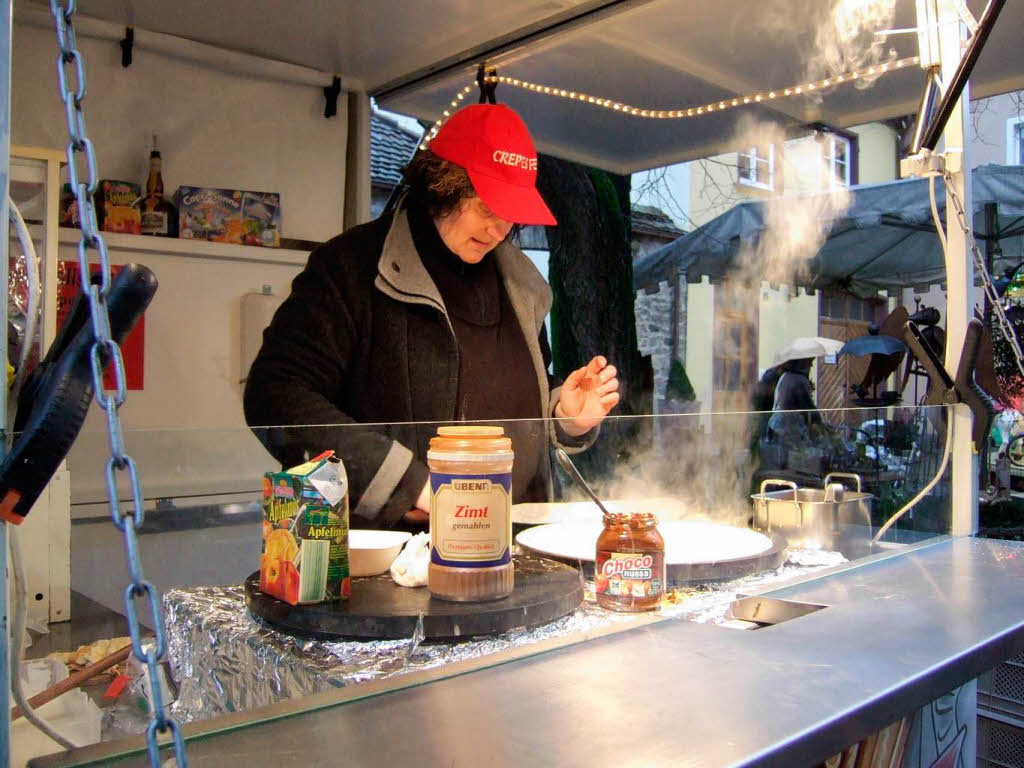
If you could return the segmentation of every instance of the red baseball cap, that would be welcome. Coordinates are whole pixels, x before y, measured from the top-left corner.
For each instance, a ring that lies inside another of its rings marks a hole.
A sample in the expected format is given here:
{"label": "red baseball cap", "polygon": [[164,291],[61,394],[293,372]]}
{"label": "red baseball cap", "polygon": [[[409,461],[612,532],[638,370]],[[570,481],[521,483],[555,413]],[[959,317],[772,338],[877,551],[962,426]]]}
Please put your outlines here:
{"label": "red baseball cap", "polygon": [[516,112],[504,105],[478,104],[464,107],[449,118],[429,145],[429,149],[440,157],[462,167],[467,173],[479,197],[498,216],[507,221],[520,224],[556,225],[556,220],[536,189],[537,152],[525,124]]}

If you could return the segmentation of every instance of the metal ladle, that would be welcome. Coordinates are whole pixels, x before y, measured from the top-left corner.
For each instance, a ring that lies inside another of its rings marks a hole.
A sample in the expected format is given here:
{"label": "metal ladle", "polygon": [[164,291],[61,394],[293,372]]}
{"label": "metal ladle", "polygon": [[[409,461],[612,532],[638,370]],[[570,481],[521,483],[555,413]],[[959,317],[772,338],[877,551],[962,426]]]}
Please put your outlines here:
{"label": "metal ladle", "polygon": [[566,452],[560,448],[555,448],[556,457],[560,465],[570,476],[586,493],[595,503],[606,516],[611,514],[588,484],[580,474]]}

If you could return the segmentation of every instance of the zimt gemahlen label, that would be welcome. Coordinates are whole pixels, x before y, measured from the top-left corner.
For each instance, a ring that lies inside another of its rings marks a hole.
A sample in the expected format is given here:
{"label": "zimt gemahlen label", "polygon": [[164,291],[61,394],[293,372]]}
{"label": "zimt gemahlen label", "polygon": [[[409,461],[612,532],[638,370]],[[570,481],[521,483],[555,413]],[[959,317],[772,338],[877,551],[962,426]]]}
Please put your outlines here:
{"label": "zimt gemahlen label", "polygon": [[511,560],[511,473],[501,473],[469,476],[431,473],[431,561],[439,565],[462,567],[490,567],[508,564]]}

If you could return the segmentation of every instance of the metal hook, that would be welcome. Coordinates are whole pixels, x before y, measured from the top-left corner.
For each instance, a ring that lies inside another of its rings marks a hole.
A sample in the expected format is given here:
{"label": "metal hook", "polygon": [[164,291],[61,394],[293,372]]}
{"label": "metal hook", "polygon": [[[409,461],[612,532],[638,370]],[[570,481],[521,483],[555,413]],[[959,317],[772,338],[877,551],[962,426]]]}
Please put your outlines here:
{"label": "metal hook", "polygon": [[476,81],[480,89],[479,103],[483,103],[496,104],[496,92],[497,84],[496,80],[488,81],[488,78],[497,78],[497,70],[493,68],[488,72],[486,69],[486,63],[482,61],[477,70]]}
{"label": "metal hook", "polygon": [[127,26],[125,32],[125,37],[119,43],[122,52],[121,61],[122,68],[127,68],[132,64],[133,60],[134,30],[132,26]]}
{"label": "metal hook", "polygon": [[339,76],[335,75],[330,86],[325,86],[323,90],[325,101],[324,118],[331,118],[337,114],[337,107],[338,97],[341,91],[341,80]]}

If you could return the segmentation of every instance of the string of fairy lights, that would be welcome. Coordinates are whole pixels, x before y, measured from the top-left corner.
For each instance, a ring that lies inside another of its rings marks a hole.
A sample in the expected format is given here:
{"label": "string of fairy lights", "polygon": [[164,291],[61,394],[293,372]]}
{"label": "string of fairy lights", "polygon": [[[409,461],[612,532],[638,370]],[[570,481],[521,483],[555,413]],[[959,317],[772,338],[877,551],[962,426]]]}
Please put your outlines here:
{"label": "string of fairy lights", "polygon": [[[857,70],[787,87],[765,90],[747,95],[724,99],[693,107],[666,110],[639,107],[586,93],[532,82],[503,75],[488,74],[482,79],[486,83],[515,87],[536,93],[579,102],[596,107],[612,110],[630,116],[649,119],[684,119],[715,113],[734,108],[812,93],[865,78],[877,77],[887,73],[918,64],[921,59],[915,56],[882,63]],[[426,134],[420,148],[425,149],[454,110],[458,109],[467,96],[479,85],[475,80],[458,91],[440,117]]]}

